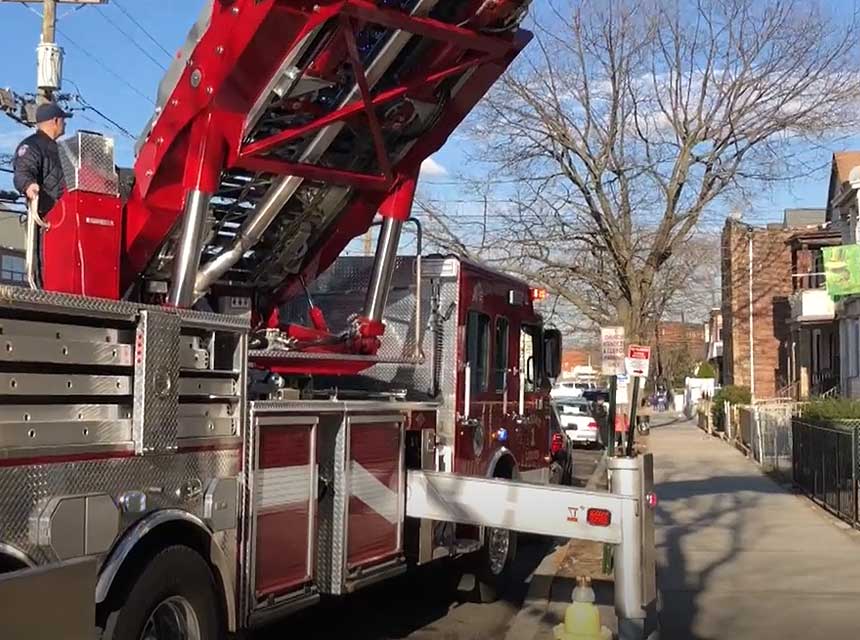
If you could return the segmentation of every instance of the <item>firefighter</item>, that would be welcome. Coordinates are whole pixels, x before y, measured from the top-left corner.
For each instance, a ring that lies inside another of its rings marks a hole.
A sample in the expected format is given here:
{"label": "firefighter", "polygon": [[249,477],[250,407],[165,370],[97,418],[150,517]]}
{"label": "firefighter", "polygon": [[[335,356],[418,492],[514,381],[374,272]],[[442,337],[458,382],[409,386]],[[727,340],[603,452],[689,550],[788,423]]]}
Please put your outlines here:
{"label": "firefighter", "polygon": [[59,150],[56,141],[65,133],[66,119],[72,116],[54,103],[47,103],[38,106],[36,113],[36,123],[37,131],[22,141],[17,149],[13,160],[14,176],[14,185],[29,201],[39,197],[39,213],[44,214],[51,210],[64,191],[65,183],[59,156]]}
{"label": "firefighter", "polygon": [[[53,208],[65,190],[65,181],[56,140],[65,134],[66,119],[72,116],[53,103],[46,103],[38,106],[36,113],[36,123],[37,131],[23,140],[17,148],[13,159],[14,177],[14,186],[22,194],[26,196],[28,203],[38,198],[38,213],[42,217]],[[36,286],[42,287],[42,241],[41,232],[36,233],[34,262]]]}

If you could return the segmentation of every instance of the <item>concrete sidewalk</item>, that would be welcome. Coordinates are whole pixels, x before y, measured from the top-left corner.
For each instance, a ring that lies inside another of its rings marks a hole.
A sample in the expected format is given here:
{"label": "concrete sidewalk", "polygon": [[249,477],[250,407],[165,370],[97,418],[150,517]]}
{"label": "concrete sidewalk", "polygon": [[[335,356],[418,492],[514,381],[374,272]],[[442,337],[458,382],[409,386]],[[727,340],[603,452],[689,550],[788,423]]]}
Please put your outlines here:
{"label": "concrete sidewalk", "polygon": [[659,501],[657,522],[658,583],[662,593],[661,640],[798,640],[834,638],[860,638],[860,535],[807,500],[771,480],[734,448],[701,432],[689,422],[652,429],[650,443],[655,459]]}

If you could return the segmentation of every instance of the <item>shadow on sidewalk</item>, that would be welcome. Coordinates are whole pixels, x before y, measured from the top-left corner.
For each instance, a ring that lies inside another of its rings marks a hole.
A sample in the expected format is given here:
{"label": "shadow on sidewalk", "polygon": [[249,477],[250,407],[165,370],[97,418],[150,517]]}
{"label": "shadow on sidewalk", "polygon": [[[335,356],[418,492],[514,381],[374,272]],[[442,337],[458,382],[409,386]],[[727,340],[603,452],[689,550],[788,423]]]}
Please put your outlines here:
{"label": "shadow on sidewalk", "polygon": [[[660,502],[656,514],[657,528],[663,534],[658,537],[658,557],[663,553],[662,561],[658,563],[658,584],[662,595],[661,640],[713,640],[726,636],[716,635],[703,635],[696,630],[702,626],[698,619],[702,611],[704,594],[713,575],[721,567],[731,562],[742,549],[743,540],[756,535],[756,531],[745,514],[760,507],[764,496],[785,493],[780,487],[758,474],[727,475],[695,480],[675,479],[683,470],[662,464],[662,478],[657,487]],[[702,567],[694,567],[684,551],[690,549],[688,537],[709,528],[729,532],[730,545],[713,561]],[[725,611],[726,622],[732,617],[732,611]],[[711,610],[709,620],[714,616]]]}

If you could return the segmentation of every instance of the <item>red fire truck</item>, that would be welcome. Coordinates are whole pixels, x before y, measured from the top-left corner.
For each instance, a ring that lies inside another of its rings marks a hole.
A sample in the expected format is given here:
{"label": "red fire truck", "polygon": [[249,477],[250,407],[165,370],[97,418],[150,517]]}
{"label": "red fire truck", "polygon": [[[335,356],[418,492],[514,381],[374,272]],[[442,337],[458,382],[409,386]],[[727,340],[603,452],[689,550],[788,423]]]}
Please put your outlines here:
{"label": "red fire truck", "polygon": [[[399,256],[400,235],[409,218],[421,162],[438,149],[530,39],[518,28],[527,0],[209,0],[159,90],[156,113],[139,142],[133,173],[115,171],[111,139],[82,131],[60,145],[68,191],[44,220],[30,207],[29,288],[0,288],[0,589],[4,638],[92,638],[94,626],[109,639],[210,639],[259,625],[314,603],[323,595],[343,595],[441,557],[472,555],[478,582],[490,590],[504,581],[516,548],[515,530],[545,531],[530,522],[554,466],[548,403],[549,380],[560,367],[560,334],[541,325],[528,285],[454,257],[419,255]],[[382,220],[375,258],[336,260],[352,239],[368,230],[379,212]],[[553,532],[577,525],[565,509]]]}

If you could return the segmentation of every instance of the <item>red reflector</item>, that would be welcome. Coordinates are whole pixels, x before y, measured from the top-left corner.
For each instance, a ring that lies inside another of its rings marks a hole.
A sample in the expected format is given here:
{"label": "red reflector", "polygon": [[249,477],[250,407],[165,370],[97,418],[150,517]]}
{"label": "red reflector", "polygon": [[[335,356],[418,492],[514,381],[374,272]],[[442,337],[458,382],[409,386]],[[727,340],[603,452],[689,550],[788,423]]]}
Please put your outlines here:
{"label": "red reflector", "polygon": [[592,508],[587,510],[587,523],[593,526],[608,527],[611,523],[611,513],[609,510]]}
{"label": "red reflector", "polygon": [[649,507],[653,509],[657,507],[658,503],[658,498],[656,493],[650,492],[645,495],[645,499],[646,503]]}
{"label": "red reflector", "polygon": [[551,449],[551,453],[554,455],[560,452],[564,447],[564,443],[563,436],[557,433],[552,435]]}

